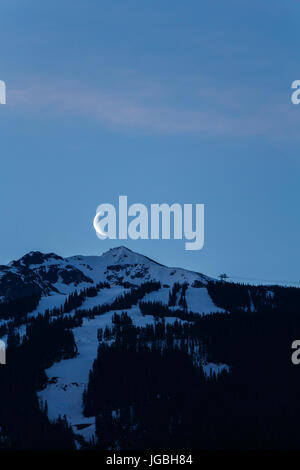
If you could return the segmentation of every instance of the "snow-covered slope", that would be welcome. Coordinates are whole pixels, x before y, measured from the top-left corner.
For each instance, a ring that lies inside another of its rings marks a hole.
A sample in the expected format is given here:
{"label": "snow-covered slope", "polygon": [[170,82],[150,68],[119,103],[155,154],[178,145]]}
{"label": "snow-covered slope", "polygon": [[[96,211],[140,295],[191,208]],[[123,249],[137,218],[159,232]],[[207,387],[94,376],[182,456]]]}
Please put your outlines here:
{"label": "snow-covered slope", "polygon": [[[82,399],[82,394],[88,383],[89,372],[96,357],[99,343],[97,336],[98,328],[112,327],[112,319],[114,312],[109,312],[94,319],[89,319],[85,318],[82,326],[73,329],[75,339],[78,350],[78,354],[75,358],[61,361],[55,364],[45,371],[48,377],[48,386],[38,394],[40,400],[47,401],[49,415],[50,419],[57,419],[59,415],[65,415],[68,421],[72,426],[75,433],[80,435],[88,441],[95,434],[95,417],[86,418],[83,414]],[[137,306],[126,311],[136,326],[142,327],[155,322],[153,316],[143,316]],[[172,324],[177,320],[174,316],[165,319],[166,324]],[[115,313],[122,314],[121,310]]]}
{"label": "snow-covered slope", "polygon": [[[180,301],[184,294],[187,310],[200,315],[223,311],[215,305],[210,297],[206,286],[210,278],[202,274],[179,268],[169,268],[122,246],[110,250],[99,256],[77,256],[63,258],[53,253],[45,254],[32,251],[17,261],[13,261],[6,266],[0,266],[0,295],[3,300],[10,301],[27,295],[38,294],[40,298],[36,309],[29,314],[29,318],[45,311],[63,306],[69,295],[75,291],[79,292],[88,287],[97,286],[96,295],[85,297],[79,308],[85,311],[104,304],[109,305],[119,296],[148,281],[160,282],[161,288],[144,295],[143,302],[159,302],[174,311],[174,316],[167,316],[165,323],[172,323],[177,320],[176,311],[184,309]],[[94,435],[95,429],[94,418],[84,418],[82,411],[82,394],[88,382],[88,374],[97,353],[98,342],[97,333],[98,328],[111,327],[115,308],[99,316],[84,318],[82,326],[73,329],[78,353],[73,359],[62,360],[46,370],[49,379],[47,387],[39,393],[40,400],[47,400],[50,418],[57,418],[59,414],[66,415],[75,432],[88,440]],[[125,310],[136,326],[143,326],[156,322],[152,315],[142,315],[138,303]],[[176,298],[171,305],[170,298],[175,283]],[[25,328],[22,324],[19,328],[20,335]],[[72,310],[71,315],[76,311]]]}
{"label": "snow-covered slope", "polygon": [[176,282],[184,283],[185,282],[192,283],[196,280],[206,283],[209,278],[199,273],[195,273],[181,268],[170,268],[162,265],[140,254],[134,252],[123,246],[117,248],[111,249],[100,256],[76,256],[66,259],[67,263],[82,271],[84,275],[94,280],[94,282],[107,281],[113,284],[128,283],[134,285],[139,285],[145,281],[154,280],[158,280],[163,284],[171,285]]}
{"label": "snow-covered slope", "polygon": [[5,266],[0,266],[0,295],[3,301],[35,293],[43,295],[42,304],[52,305],[51,300],[45,300],[49,295],[53,297],[57,296],[57,301],[63,300],[60,296],[92,286],[100,282],[107,282],[113,286],[119,285],[128,288],[136,286],[151,280],[160,282],[164,288],[169,288],[176,282],[187,283],[191,286],[197,281],[198,285],[205,286],[209,278],[205,275],[180,268],[172,268],[164,266],[140,254],[134,252],[123,246],[111,249],[100,256],[75,256],[67,258],[63,258],[53,253],[45,254],[38,252],[30,252],[20,259],[12,262]]}
{"label": "snow-covered slope", "polygon": [[[143,255],[122,246],[107,251],[99,256],[75,256],[64,258],[53,253],[45,254],[38,252],[30,252],[18,260],[12,262],[5,266],[0,266],[0,301],[8,301],[27,296],[37,295],[41,297],[36,309],[29,315],[34,316],[47,310],[61,307],[69,294],[105,282],[109,284],[110,289],[101,289],[96,297],[89,298],[82,304],[82,309],[89,309],[99,305],[113,302],[116,297],[122,295],[132,287],[136,287],[148,281],[157,281],[161,283],[161,289],[145,296],[142,301],[151,302],[160,302],[168,306],[170,292],[174,284],[187,285],[186,292],[186,302],[187,310],[200,314],[224,311],[213,304],[206,287],[210,278],[202,274],[184,269],[167,267]],[[179,304],[180,290],[177,294],[177,300],[172,309],[183,308]]]}

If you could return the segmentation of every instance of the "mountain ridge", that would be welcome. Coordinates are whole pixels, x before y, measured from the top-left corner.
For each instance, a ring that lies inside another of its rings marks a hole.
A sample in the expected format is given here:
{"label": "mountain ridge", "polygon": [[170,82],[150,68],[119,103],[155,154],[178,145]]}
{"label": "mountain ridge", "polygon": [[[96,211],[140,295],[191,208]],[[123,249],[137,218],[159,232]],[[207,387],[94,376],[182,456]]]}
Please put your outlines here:
{"label": "mountain ridge", "polygon": [[20,258],[0,267],[0,300],[19,298],[21,292],[22,296],[35,294],[48,295],[52,293],[69,293],[78,289],[90,286],[99,282],[109,281],[113,286],[126,282],[133,286],[137,286],[144,282],[152,280],[159,281],[169,286],[177,282],[192,284],[196,280],[205,284],[211,279],[203,274],[182,268],[166,266],[148,257],[133,251],[123,245],[108,250],[100,255],[76,255],[64,258],[54,253],[43,253],[39,251],[31,251]]}

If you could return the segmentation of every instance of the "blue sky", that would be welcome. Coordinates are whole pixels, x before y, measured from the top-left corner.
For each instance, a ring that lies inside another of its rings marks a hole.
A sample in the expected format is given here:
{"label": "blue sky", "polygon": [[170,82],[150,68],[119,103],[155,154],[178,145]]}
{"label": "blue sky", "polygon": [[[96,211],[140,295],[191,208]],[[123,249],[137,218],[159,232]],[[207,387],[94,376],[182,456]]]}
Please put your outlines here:
{"label": "blue sky", "polygon": [[185,252],[183,241],[128,241],[127,246],[167,264],[181,266],[213,275],[225,272],[234,277],[300,282],[299,253],[300,107],[291,104],[291,82],[300,78],[299,41],[299,2],[278,0],[153,1],[45,0],[2,0],[0,10],[0,78],[7,84],[7,106],[0,105],[1,168],[0,179],[0,206],[1,228],[0,263],[4,264],[30,250],[53,251],[64,256],[75,254],[98,254],[121,243],[97,238],[91,223],[98,205],[105,202],[117,203],[119,194],[128,194],[129,203],[204,203],[206,207],[205,247],[199,252]]}

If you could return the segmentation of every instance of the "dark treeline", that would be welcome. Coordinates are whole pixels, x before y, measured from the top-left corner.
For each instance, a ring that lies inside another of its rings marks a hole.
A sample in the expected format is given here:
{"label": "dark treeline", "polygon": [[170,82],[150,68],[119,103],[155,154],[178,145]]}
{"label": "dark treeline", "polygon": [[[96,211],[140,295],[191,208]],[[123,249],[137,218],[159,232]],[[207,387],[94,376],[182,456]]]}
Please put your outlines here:
{"label": "dark treeline", "polygon": [[[87,310],[79,309],[85,299],[95,295],[105,285],[86,289],[83,294],[70,295],[63,306],[36,318],[26,319],[26,310],[19,309],[19,314],[6,325],[0,326],[0,333],[8,333],[7,366],[0,366],[0,427],[0,448],[74,448],[73,432],[64,418],[50,423],[47,414],[47,404],[39,407],[37,391],[47,384],[45,369],[57,361],[76,356],[77,350],[71,329],[82,324],[82,319],[114,310],[126,310],[137,304],[144,315],[153,315],[157,320],[153,326],[135,327],[127,313],[113,315],[113,327],[98,331],[99,348],[83,398],[84,411],[87,416],[96,416],[96,434],[99,441],[91,446],[109,449],[129,449],[134,448],[157,449],[300,449],[300,400],[300,368],[291,363],[291,343],[300,337],[300,289],[275,286],[268,287],[216,282],[209,282],[208,291],[215,304],[228,312],[202,316],[187,312],[185,301],[186,285],[178,284],[171,289],[168,307],[159,302],[146,302],[142,300],[145,294],[161,289],[160,283],[150,282],[133,288],[110,303]],[[200,363],[203,361],[228,364],[230,371],[207,377]],[[25,319],[27,324],[25,337],[21,340],[13,329]],[[187,321],[170,325],[163,319],[171,315]],[[76,312],[71,316],[66,313],[71,310]]]}
{"label": "dark treeline", "polygon": [[27,313],[31,312],[36,309],[41,298],[41,294],[35,294],[23,297],[19,297],[15,299],[11,299],[4,302],[0,302],[0,319],[6,320],[7,319],[14,318],[19,316],[24,317]]}
{"label": "dark treeline", "polygon": [[100,344],[97,357],[90,373],[88,386],[83,396],[84,410],[86,416],[97,416],[96,425],[100,448],[114,448],[119,444],[121,448],[148,447],[155,443],[167,442],[180,422],[183,399],[188,393],[187,384],[193,385],[205,383],[211,379],[206,378],[201,367],[194,367],[192,358],[188,351],[187,343],[182,339],[184,327],[177,322],[173,326],[165,325],[163,321],[143,328],[135,327],[129,317],[124,312],[121,316],[115,315],[113,321],[114,325],[111,331],[114,342],[110,345],[104,342]]}
{"label": "dark treeline", "polygon": [[[5,320],[13,320],[16,326],[26,322],[26,315],[36,309],[41,299],[41,294],[34,294],[24,297],[19,297],[15,299],[8,300],[4,302],[0,302],[0,319]],[[79,308],[86,299],[91,297],[95,297],[102,288],[110,288],[110,284],[106,282],[101,282],[94,286],[85,288],[79,291],[76,291],[68,295],[63,306],[60,308],[56,308],[46,311],[55,316],[65,313],[69,313],[73,310]]]}
{"label": "dark treeline", "polygon": [[106,288],[110,288],[110,284],[106,282],[102,283],[99,283],[95,286],[90,287],[83,289],[79,292],[75,291],[74,293],[70,293],[65,302],[63,307],[61,309],[61,313],[69,313],[73,310],[79,308],[87,298],[96,297],[101,289]]}
{"label": "dark treeline", "polygon": [[174,283],[169,293],[169,297],[168,306],[174,306],[178,305],[182,307],[185,311],[187,310],[187,306],[185,294],[188,287],[188,283],[184,283],[182,284],[178,283]]}
{"label": "dark treeline", "polygon": [[300,289],[295,287],[269,286],[253,286],[245,284],[232,283],[228,282],[209,282],[207,286],[208,291],[215,305],[230,312],[251,311],[269,312],[275,309],[288,310],[296,305],[300,305]]}
{"label": "dark treeline", "polygon": [[123,309],[130,308],[134,305],[137,305],[138,301],[143,298],[147,294],[159,290],[161,287],[161,282],[150,281],[144,283],[137,287],[129,289],[130,291],[118,297],[112,302],[111,306],[111,310],[119,310]]}
{"label": "dark treeline", "polygon": [[161,282],[150,281],[144,283],[137,287],[132,288],[127,292],[118,297],[110,303],[99,305],[87,310],[79,310],[78,313],[80,313],[84,316],[95,316],[103,314],[109,311],[116,310],[130,309],[133,305],[137,305],[140,299],[141,299],[147,294],[160,289],[161,287]]}
{"label": "dark treeline", "polygon": [[[162,287],[160,282],[149,281],[142,284],[138,287],[130,288],[129,292],[117,297],[115,300],[110,303],[102,304],[89,309],[80,309],[84,301],[88,298],[97,296],[100,290],[104,288],[111,288],[110,284],[106,282],[101,282],[94,286],[70,293],[61,307],[56,307],[52,309],[46,309],[45,314],[49,317],[62,317],[63,315],[75,310],[73,317],[74,321],[71,327],[80,326],[84,317],[91,318],[113,310],[118,310],[130,308],[134,305],[136,305],[141,298],[148,293],[158,290]],[[8,315],[4,318],[9,320],[9,322],[0,326],[0,338],[8,332],[21,325],[30,322],[27,316],[28,311],[25,309],[22,313],[21,308],[18,316]],[[37,308],[38,300],[34,307],[30,308],[30,312]],[[28,297],[25,302],[29,302]]]}
{"label": "dark treeline", "polygon": [[68,328],[73,320],[64,319],[54,320],[46,315],[32,319],[26,328],[26,333],[21,342],[19,334],[9,333],[7,341],[7,366],[0,366],[0,424],[4,438],[0,440],[0,448],[14,449],[69,448],[74,448],[73,433],[65,419],[61,417],[54,422],[50,422],[47,415],[47,403],[40,407],[36,391],[46,385],[47,379],[44,369],[51,366],[55,361],[70,358],[76,355],[77,350],[72,331]]}
{"label": "dark treeline", "polygon": [[14,332],[14,330],[22,325],[29,325],[36,320],[34,318],[39,318],[44,316],[49,319],[58,317],[64,319],[64,323],[67,323],[67,327],[70,328],[77,327],[82,325],[82,318],[86,315],[82,315],[79,311],[76,311],[74,315],[70,316],[68,315],[64,315],[64,308],[55,308],[50,310],[48,308],[45,312],[45,314],[38,314],[38,316],[29,318],[26,314],[18,316],[14,318],[10,318],[7,322],[0,325],[0,338],[7,334]]}
{"label": "dark treeline", "polygon": [[[299,290],[275,288],[271,306],[264,304],[258,312],[246,311],[200,316],[192,322],[181,325],[167,326],[161,320],[158,327],[135,328],[125,317],[116,320],[109,336],[115,342],[100,343],[98,355],[90,374],[89,384],[84,396],[84,408],[87,415],[96,414],[97,447],[110,448],[149,448],[248,449],[300,449],[300,404],[299,400],[300,380],[300,368],[291,363],[291,343],[300,336],[300,304],[298,300]],[[196,359],[201,352],[208,361],[227,363],[230,367],[230,373],[223,372],[217,376],[205,377]],[[288,305],[284,309],[280,305]],[[100,334],[99,340],[105,336]]]}
{"label": "dark treeline", "polygon": [[142,315],[152,315],[156,318],[172,317],[176,317],[180,319],[189,321],[193,320],[195,315],[191,312],[188,314],[186,308],[179,308],[181,307],[171,309],[165,304],[159,301],[139,301],[139,305]]}
{"label": "dark treeline", "polygon": [[174,345],[180,340],[182,345],[184,344],[186,349],[188,349],[189,344],[193,346],[203,344],[203,338],[197,339],[191,327],[192,324],[186,322],[184,323],[176,320],[172,325],[165,322],[164,318],[154,324],[149,324],[143,327],[139,327],[133,326],[132,320],[125,311],[121,315],[115,313],[112,317],[113,328],[106,326],[103,333],[103,329],[98,329],[98,338],[101,343],[102,339],[109,340],[124,341],[124,331],[126,328],[126,333],[125,337],[127,341],[135,343],[138,340],[144,343],[150,342],[154,344],[155,348],[161,348],[165,343]]}
{"label": "dark treeline", "polygon": [[177,301],[177,296],[180,290],[180,283],[176,283],[178,282],[174,283],[171,289],[170,288],[169,296],[169,300],[168,305],[171,306],[175,306]]}

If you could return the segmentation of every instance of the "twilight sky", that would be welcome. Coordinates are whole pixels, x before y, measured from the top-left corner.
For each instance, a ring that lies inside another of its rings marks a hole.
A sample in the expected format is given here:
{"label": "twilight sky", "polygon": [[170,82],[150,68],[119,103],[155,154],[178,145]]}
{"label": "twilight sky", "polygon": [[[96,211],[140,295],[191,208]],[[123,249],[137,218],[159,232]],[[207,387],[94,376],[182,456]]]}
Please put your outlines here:
{"label": "twilight sky", "polygon": [[[32,250],[57,253],[63,256],[78,254],[99,254],[114,246],[124,244],[165,264],[185,267],[215,276],[225,271],[234,278],[300,282],[300,218],[299,214],[300,176],[300,107],[291,104],[291,83],[300,77],[300,3],[294,0],[167,0],[2,0],[0,8],[0,77],[7,85],[7,105],[0,105],[1,168],[0,177],[0,211],[1,223],[0,264],[4,264]],[[117,205],[118,195],[128,195],[128,203],[205,203],[205,245],[201,251],[184,251],[184,241],[104,241],[97,238],[92,224],[97,206],[103,202]]]}

